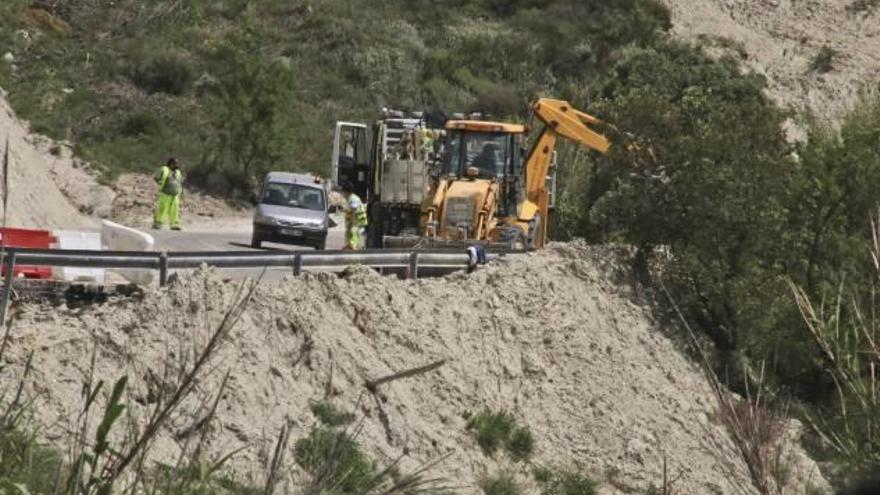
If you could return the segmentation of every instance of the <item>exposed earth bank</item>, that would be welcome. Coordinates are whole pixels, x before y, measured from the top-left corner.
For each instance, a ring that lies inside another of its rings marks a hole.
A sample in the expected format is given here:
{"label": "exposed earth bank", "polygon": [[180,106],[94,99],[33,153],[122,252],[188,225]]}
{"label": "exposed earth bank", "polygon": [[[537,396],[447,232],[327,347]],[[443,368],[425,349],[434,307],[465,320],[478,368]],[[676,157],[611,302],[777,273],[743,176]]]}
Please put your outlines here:
{"label": "exposed earth bank", "polygon": [[[174,463],[191,438],[181,434],[205,413],[198,403],[210,403],[226,370],[230,372],[229,385],[207,434],[209,454],[218,457],[244,446],[229,464],[241,478],[261,479],[279,430],[287,417],[291,425],[291,445],[315,424],[309,401],[327,400],[364,418],[360,441],[380,459],[387,461],[405,453],[405,470],[448,455],[430,474],[450,480],[465,493],[476,493],[479,477],[509,467],[536,493],[530,465],[484,455],[465,426],[464,413],[489,409],[509,411],[535,435],[534,465],[576,468],[602,483],[601,494],[642,493],[661,484],[665,457],[670,473],[678,477],[677,493],[752,493],[748,475],[716,413],[716,401],[702,373],[661,330],[649,311],[630,291],[627,255],[613,249],[571,244],[501,261],[472,274],[408,281],[383,277],[367,269],[351,268],[346,275],[316,274],[259,286],[236,328],[211,362],[211,373],[200,380],[195,392],[161,432],[151,459]],[[15,309],[12,339],[6,352],[7,370],[21,369],[30,350],[35,352],[33,370],[26,383],[46,439],[63,444],[82,405],[81,390],[95,351],[95,377],[111,383],[124,374],[130,377],[129,405],[136,416],[146,416],[148,399],[168,387],[164,370],[175,370],[199,348],[233,302],[237,286],[204,269],[165,289],[146,291],[141,301],[123,299],[77,309],[23,304]],[[785,455],[800,494],[807,482],[827,490],[814,465],[794,443]],[[365,381],[443,359],[449,360],[437,370],[380,386],[376,398],[366,392]],[[283,482],[298,487],[304,475],[288,457]],[[20,374],[7,372],[1,375],[6,387]]]}
{"label": "exposed earth bank", "polygon": [[[695,40],[712,50],[735,55],[749,69],[767,76],[770,96],[785,107],[810,111],[827,123],[834,123],[858,104],[860,92],[877,92],[880,72],[880,3],[871,1],[857,0],[660,0],[672,13],[673,35],[685,39]],[[814,63],[823,52],[828,57],[828,65]]]}

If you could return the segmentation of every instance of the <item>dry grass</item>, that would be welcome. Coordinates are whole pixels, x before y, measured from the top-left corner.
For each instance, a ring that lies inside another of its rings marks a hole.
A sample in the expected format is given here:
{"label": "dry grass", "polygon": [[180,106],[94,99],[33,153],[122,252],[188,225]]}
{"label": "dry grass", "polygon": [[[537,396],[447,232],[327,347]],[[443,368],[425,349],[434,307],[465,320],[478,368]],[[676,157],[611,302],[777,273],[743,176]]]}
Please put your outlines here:
{"label": "dry grass", "polygon": [[[689,334],[691,343],[699,358],[699,362],[706,376],[717,402],[717,417],[726,428],[734,445],[736,457],[731,458],[726,448],[709,434],[707,436],[719,462],[719,468],[729,479],[736,479],[740,468],[745,468],[752,488],[762,495],[785,495],[791,493],[790,445],[786,433],[785,414],[788,408],[782,407],[778,413],[773,413],[768,406],[761,385],[754,393],[746,380],[746,397],[737,397],[726,388],[713,369],[692,328],[684,317],[672,296],[664,285],[663,290]],[[753,493],[748,487],[739,487],[742,493]],[[763,367],[756,382],[763,383]]]}
{"label": "dry grass", "polygon": [[[880,465],[880,385],[877,368],[880,363],[880,346],[878,312],[876,293],[872,293],[866,303],[856,295],[849,296],[842,286],[832,301],[813,302],[802,289],[790,281],[790,286],[807,327],[825,363],[825,369],[832,378],[837,390],[837,408],[831,414],[810,418],[812,428],[836,454],[845,460],[853,471],[874,470]],[[872,241],[871,252],[875,273],[875,283],[880,283],[880,221],[874,220],[872,224]]]}

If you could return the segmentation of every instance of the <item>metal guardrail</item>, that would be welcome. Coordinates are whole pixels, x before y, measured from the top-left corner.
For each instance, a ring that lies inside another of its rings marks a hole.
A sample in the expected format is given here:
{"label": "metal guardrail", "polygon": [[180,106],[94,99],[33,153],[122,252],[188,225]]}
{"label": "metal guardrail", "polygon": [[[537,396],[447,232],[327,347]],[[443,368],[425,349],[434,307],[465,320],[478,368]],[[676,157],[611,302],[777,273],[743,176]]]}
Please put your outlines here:
{"label": "metal guardrail", "polygon": [[[404,268],[408,277],[417,278],[420,269],[444,270],[452,271],[468,268],[470,261],[468,254],[462,250],[377,250],[355,251],[287,251],[265,252],[242,251],[190,252],[149,252],[70,250],[49,250],[14,248],[7,248],[0,256],[0,260],[5,266],[8,279],[16,264],[70,267],[148,269],[159,271],[159,282],[163,287],[167,282],[169,270],[198,268],[202,265],[221,268],[243,268],[290,267],[295,276],[305,271],[317,271],[352,265],[362,265],[380,268]],[[487,253],[488,260],[508,253]]]}
{"label": "metal guardrail", "polygon": [[[353,265],[363,265],[376,268],[390,268],[403,269],[407,278],[417,278],[421,269],[448,272],[469,268],[471,258],[462,249],[420,250],[391,249],[356,251],[292,251],[260,252],[249,251],[175,252],[151,252],[72,250],[52,250],[17,248],[6,248],[0,251],[0,261],[5,269],[5,282],[0,303],[0,322],[4,321],[14,276],[14,269],[16,264],[61,267],[100,268],[110,269],[119,268],[159,270],[159,286],[167,285],[169,269],[193,269],[204,265],[220,268],[252,268],[289,267],[296,276],[306,271],[318,271]],[[517,251],[499,251],[486,254],[488,261]]]}

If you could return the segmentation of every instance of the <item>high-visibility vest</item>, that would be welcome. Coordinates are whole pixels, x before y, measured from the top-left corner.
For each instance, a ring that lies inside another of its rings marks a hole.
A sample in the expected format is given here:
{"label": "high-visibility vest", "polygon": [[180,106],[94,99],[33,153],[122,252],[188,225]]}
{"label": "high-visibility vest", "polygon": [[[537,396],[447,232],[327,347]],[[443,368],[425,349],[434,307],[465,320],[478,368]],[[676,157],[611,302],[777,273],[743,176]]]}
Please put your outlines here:
{"label": "high-visibility vest", "polygon": [[156,181],[159,185],[160,191],[164,194],[175,196],[179,194],[182,190],[182,174],[180,170],[172,171],[167,165],[163,165],[155,178]]}
{"label": "high-visibility vest", "polygon": [[352,193],[348,199],[347,220],[350,225],[356,225],[360,227],[366,227],[368,223],[366,207],[360,198],[356,194]]}

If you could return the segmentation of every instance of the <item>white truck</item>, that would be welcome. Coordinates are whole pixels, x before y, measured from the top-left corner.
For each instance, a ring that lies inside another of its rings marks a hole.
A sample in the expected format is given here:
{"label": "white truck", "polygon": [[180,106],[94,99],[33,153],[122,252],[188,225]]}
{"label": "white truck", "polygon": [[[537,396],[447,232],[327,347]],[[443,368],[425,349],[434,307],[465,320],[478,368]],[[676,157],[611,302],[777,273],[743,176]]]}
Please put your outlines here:
{"label": "white truck", "polygon": [[337,187],[344,181],[351,183],[354,190],[368,206],[367,247],[384,247],[385,237],[419,236],[420,211],[442,150],[445,118],[419,112],[411,113],[383,109],[382,117],[370,126],[361,123],[337,122],[332,153],[332,183]]}

